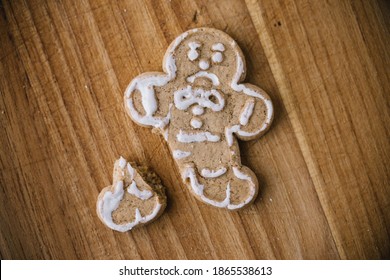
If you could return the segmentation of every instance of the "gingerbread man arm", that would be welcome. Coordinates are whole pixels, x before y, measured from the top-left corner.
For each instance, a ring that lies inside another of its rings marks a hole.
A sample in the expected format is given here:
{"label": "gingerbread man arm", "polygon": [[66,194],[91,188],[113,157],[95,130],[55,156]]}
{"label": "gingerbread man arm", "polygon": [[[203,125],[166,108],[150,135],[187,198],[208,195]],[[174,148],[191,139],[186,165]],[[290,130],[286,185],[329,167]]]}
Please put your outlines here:
{"label": "gingerbread man arm", "polygon": [[[157,112],[159,105],[155,90],[156,87],[162,87],[168,83],[171,79],[170,74],[160,73],[144,73],[133,79],[125,92],[125,106],[128,113],[133,120],[140,125],[145,126],[150,126],[162,129],[169,123],[169,110],[167,107],[167,116],[157,116],[155,113]],[[140,94],[140,103],[143,112],[137,109],[136,102],[136,96],[137,90]]]}
{"label": "gingerbread man arm", "polygon": [[[225,128],[225,135],[229,146],[233,146],[233,134],[241,140],[248,141],[259,137],[265,133],[272,123],[274,111],[272,101],[266,92],[258,87],[247,83],[240,83],[245,79],[246,73],[246,64],[241,50],[237,47],[236,52],[236,72],[230,84],[231,88],[238,93],[243,95],[246,100],[240,113],[229,126]],[[236,45],[235,41],[233,45]]]}
{"label": "gingerbread man arm", "polygon": [[238,120],[240,127],[237,131],[236,134],[238,138],[245,141],[253,139],[259,137],[265,133],[268,129],[273,119],[273,106],[271,101],[268,95],[261,89],[253,85],[247,84],[242,85],[243,92],[246,97],[246,101]]}
{"label": "gingerbread man arm", "polygon": [[[127,88],[124,95],[125,106],[128,113],[133,120],[140,125],[150,127],[150,126],[164,130],[169,123],[170,119],[170,110],[171,104],[162,109],[163,104],[159,104],[155,89],[159,87],[163,87],[176,78],[176,73],[177,71],[175,59],[173,53],[176,48],[183,39],[188,36],[188,31],[179,36],[176,40],[172,42],[164,56],[163,62],[162,64],[164,73],[154,72],[144,73],[134,78]],[[137,90],[141,95],[141,106],[144,112],[137,111],[135,98]],[[154,113],[159,109],[168,113],[164,116],[158,116]]]}
{"label": "gingerbread man arm", "polygon": [[259,137],[267,131],[273,119],[273,105],[271,100],[267,94],[262,89],[250,84],[232,84],[232,88],[243,95],[246,100],[240,114],[234,119],[234,123],[225,129],[225,136],[230,147],[233,143],[233,133],[238,138],[245,141],[251,140]]}

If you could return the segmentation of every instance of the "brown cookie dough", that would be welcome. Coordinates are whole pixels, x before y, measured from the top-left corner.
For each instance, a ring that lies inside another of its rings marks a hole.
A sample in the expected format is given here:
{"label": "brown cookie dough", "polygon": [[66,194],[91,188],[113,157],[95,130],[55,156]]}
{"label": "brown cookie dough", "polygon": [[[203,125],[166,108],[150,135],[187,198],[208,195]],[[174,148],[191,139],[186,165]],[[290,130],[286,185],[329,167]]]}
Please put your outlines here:
{"label": "brown cookie dough", "polygon": [[245,62],[242,52],[234,40],[222,31],[209,28],[201,28],[188,31],[176,38],[168,48],[163,61],[163,73],[144,73],[132,80],[125,93],[125,104],[127,112],[133,120],[140,125],[151,127],[160,132],[168,143],[182,175],[183,180],[195,196],[200,200],[211,205],[232,210],[242,208],[254,200],[258,192],[258,184],[255,174],[248,168],[241,165],[240,153],[236,137],[242,140],[251,140],[264,134],[271,124],[273,117],[273,107],[269,96],[261,89],[251,84],[241,83],[245,77]]}
{"label": "brown cookie dough", "polygon": [[158,218],[162,213],[166,206],[166,198],[163,186],[160,179],[156,174],[145,167],[138,166],[134,163],[130,164],[122,157],[114,163],[113,180],[113,185],[107,187],[102,190],[98,197],[97,204],[97,213],[102,222],[111,229],[123,232],[128,231],[134,228],[148,223]]}

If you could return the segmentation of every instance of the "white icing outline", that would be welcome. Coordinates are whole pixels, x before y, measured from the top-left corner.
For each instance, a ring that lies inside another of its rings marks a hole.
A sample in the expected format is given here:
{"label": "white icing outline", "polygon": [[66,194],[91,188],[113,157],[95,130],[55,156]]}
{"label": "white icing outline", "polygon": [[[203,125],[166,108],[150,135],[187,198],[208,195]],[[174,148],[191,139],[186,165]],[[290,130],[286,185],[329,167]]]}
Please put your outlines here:
{"label": "white icing outline", "polygon": [[134,178],[135,172],[134,168],[129,164],[131,163],[127,163],[126,168],[127,166],[127,170],[130,176],[130,179],[133,180]]}
{"label": "white icing outline", "polygon": [[249,181],[251,184],[250,193],[248,197],[245,201],[241,203],[236,205],[232,205],[231,209],[230,207],[229,209],[233,210],[241,208],[252,201],[256,193],[256,186],[251,177],[248,175],[240,171],[237,167],[233,167],[233,172],[236,177],[237,178],[243,180]]}
{"label": "white icing outline", "polygon": [[121,156],[120,157],[118,161],[118,164],[119,168],[124,169],[126,166],[127,161]]}
{"label": "white icing outline", "polygon": [[[252,137],[257,135],[264,131],[268,128],[271,123],[273,116],[273,105],[271,100],[261,93],[254,90],[250,88],[245,86],[245,84],[238,84],[241,79],[245,76],[245,66],[244,62],[241,57],[240,53],[236,52],[236,59],[237,65],[236,63],[237,70],[231,83],[231,88],[237,92],[242,92],[247,95],[260,99],[263,101],[267,109],[266,119],[261,127],[257,130],[253,132],[249,132],[245,131],[240,128],[236,131],[234,131],[237,135],[247,137]],[[238,48],[235,42],[233,40],[232,46]]]}
{"label": "white icing outline", "polygon": [[153,193],[148,190],[142,190],[138,189],[137,185],[135,181],[133,181],[127,189],[127,191],[128,193],[133,195],[142,200],[146,200],[150,199],[153,195]]}
{"label": "white icing outline", "polygon": [[203,142],[216,142],[220,141],[220,136],[218,135],[213,134],[209,132],[189,133],[185,133],[181,130],[180,130],[176,137],[177,137],[178,142],[184,143]]}
{"label": "white icing outline", "polygon": [[204,185],[200,184],[197,179],[196,176],[194,169],[191,167],[186,167],[183,173],[182,174],[182,179],[185,180],[188,178],[190,179],[190,183],[193,191],[196,195],[201,196],[203,195]]}
{"label": "white icing outline", "polygon": [[240,125],[233,125],[233,126],[225,128],[225,137],[229,147],[231,147],[233,143],[233,133],[237,133],[240,129]]}
{"label": "white icing outline", "polygon": [[225,174],[227,170],[225,167],[223,167],[217,170],[216,171],[212,170],[206,168],[201,170],[201,173],[202,177],[207,178],[216,178],[221,176]]}
{"label": "white icing outline", "polygon": [[138,208],[135,209],[135,220],[132,222],[124,224],[117,224],[113,221],[112,217],[112,213],[118,208],[120,203],[124,196],[123,181],[118,181],[115,187],[113,192],[107,191],[104,193],[103,198],[98,201],[98,205],[97,207],[100,215],[105,225],[114,230],[121,232],[125,232],[130,230],[136,226],[142,223],[146,223],[154,219],[158,214],[162,206],[159,202],[154,209],[151,214],[142,217]]}
{"label": "white icing outline", "polygon": [[[168,116],[162,118],[152,116],[157,110],[158,108],[154,90],[154,86],[158,86],[160,87],[165,85],[176,77],[176,70],[177,72],[176,61],[174,55],[174,51],[185,38],[189,35],[190,31],[188,31],[178,36],[168,49],[164,57],[163,64],[163,69],[165,73],[156,73],[144,74],[134,78],[125,91],[125,104],[133,120],[142,125],[151,126],[162,129],[168,124],[170,120]],[[146,114],[143,116],[137,111],[132,100],[132,96],[137,89],[140,92],[142,96],[141,100]],[[199,30],[195,29],[190,32],[196,32]]]}
{"label": "white icing outline", "polygon": [[239,204],[231,204],[230,202],[231,190],[230,181],[228,182],[226,190],[226,196],[224,200],[220,202],[208,198],[204,196],[204,186],[198,182],[197,177],[195,171],[192,167],[186,167],[182,175],[183,180],[189,179],[192,191],[199,197],[199,199],[206,203],[219,208],[226,208],[230,210],[235,210],[241,208],[250,202],[253,198],[256,192],[255,189],[255,185],[253,182],[251,177],[243,173],[233,166],[234,175],[239,179],[245,180],[249,180],[252,184],[252,188],[250,189],[250,193],[247,199],[243,202]]}
{"label": "white icing outline", "polygon": [[173,157],[176,159],[182,159],[187,157],[191,155],[191,152],[184,151],[180,150],[174,150],[173,153]]}

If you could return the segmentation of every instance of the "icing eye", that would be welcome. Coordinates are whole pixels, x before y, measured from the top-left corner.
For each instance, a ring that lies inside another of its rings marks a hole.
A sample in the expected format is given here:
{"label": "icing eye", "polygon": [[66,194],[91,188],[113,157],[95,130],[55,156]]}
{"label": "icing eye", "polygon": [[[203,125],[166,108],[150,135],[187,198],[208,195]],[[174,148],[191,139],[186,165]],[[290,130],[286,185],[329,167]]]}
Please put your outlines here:
{"label": "icing eye", "polygon": [[199,55],[198,51],[194,49],[190,49],[187,54],[187,55],[189,59],[189,60],[193,61],[197,59],[199,56]]}
{"label": "icing eye", "polygon": [[221,63],[223,61],[223,57],[221,52],[215,52],[212,57],[212,61],[215,63]]}
{"label": "icing eye", "polygon": [[200,43],[196,42],[190,42],[188,45],[190,49],[187,54],[187,57],[192,61],[196,60],[199,56],[199,52],[197,50],[201,45]]}

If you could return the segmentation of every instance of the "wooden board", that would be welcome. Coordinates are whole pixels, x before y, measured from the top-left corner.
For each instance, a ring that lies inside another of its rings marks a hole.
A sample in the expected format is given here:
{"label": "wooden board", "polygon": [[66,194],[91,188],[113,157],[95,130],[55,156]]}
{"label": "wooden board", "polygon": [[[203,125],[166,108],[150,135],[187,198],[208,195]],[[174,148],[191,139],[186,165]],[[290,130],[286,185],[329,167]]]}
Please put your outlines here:
{"label": "wooden board", "polygon": [[[0,29],[0,112],[1,128],[0,255],[2,259],[367,259],[390,258],[390,152],[389,5],[382,1],[266,1],[121,1],[99,0],[63,1],[16,1],[4,1],[1,8]],[[126,114],[123,105],[123,92],[132,78],[145,71],[161,71],[162,58],[169,43],[183,31],[200,26],[214,27],[225,31],[239,43],[247,59],[248,73],[246,81],[260,86],[268,92],[275,105],[275,120],[270,131],[259,140],[240,143],[243,162],[257,174],[261,187],[260,196],[251,207],[237,212],[215,209],[196,200],[181,182],[178,170],[163,139],[146,128],[135,125]],[[96,198],[100,190],[111,183],[113,162],[120,155],[151,166],[161,177],[167,188],[169,203],[165,214],[154,223],[129,233],[113,232],[102,225],[95,212]]]}

